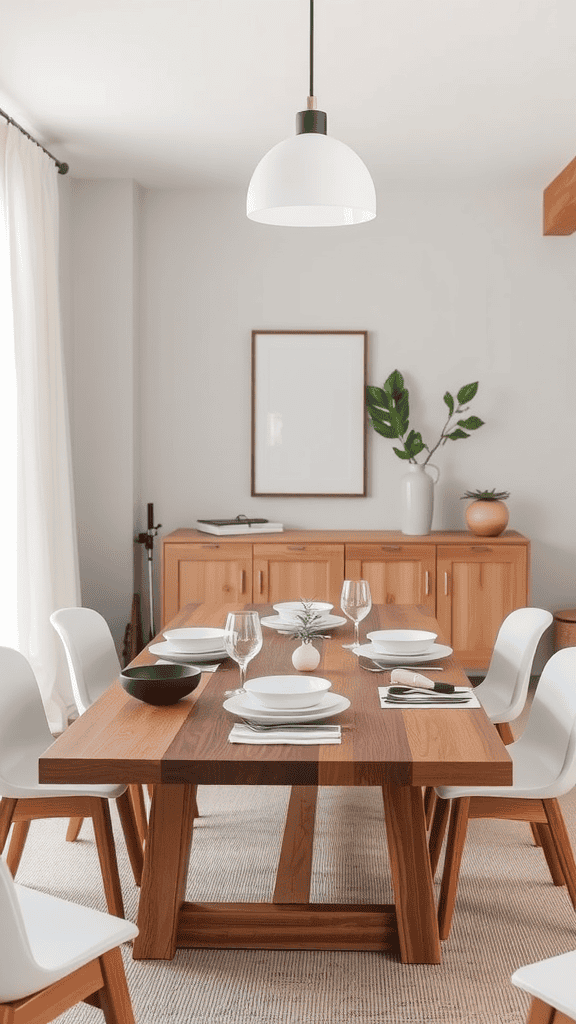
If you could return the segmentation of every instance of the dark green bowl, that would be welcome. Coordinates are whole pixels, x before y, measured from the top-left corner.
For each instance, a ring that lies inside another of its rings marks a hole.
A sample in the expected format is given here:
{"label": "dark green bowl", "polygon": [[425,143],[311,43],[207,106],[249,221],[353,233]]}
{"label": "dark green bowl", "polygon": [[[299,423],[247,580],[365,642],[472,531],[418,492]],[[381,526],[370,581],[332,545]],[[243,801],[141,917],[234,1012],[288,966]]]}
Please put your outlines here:
{"label": "dark green bowl", "polygon": [[177,664],[156,664],[123,669],[120,675],[121,685],[128,694],[143,702],[158,706],[162,706],[174,704],[194,690],[200,681],[201,670],[192,666]]}

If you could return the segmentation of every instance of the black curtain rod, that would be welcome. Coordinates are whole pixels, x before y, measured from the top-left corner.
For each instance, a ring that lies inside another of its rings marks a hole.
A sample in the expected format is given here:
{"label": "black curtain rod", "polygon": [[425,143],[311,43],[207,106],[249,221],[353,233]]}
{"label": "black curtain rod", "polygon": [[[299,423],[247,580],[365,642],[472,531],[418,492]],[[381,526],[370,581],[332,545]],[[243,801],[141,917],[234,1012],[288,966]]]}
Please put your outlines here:
{"label": "black curtain rod", "polygon": [[42,145],[35,139],[20,125],[4,111],[0,108],[0,115],[4,117],[7,121],[15,127],[30,140],[41,148],[55,163],[58,169],[58,173],[63,175],[67,173],[69,169],[69,164],[60,161]]}

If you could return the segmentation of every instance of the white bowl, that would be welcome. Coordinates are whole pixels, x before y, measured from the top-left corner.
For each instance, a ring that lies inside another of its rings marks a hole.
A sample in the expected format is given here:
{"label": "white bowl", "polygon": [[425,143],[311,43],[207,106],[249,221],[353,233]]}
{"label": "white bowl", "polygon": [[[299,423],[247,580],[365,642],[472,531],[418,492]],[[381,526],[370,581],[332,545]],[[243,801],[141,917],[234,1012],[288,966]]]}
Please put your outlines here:
{"label": "white bowl", "polygon": [[165,631],[163,635],[170,645],[175,653],[184,653],[199,654],[222,650],[224,629],[220,628],[211,628],[189,627]]}
{"label": "white bowl", "polygon": [[424,654],[431,650],[437,637],[436,633],[421,630],[396,629],[375,631],[366,635],[376,649],[387,654]]}
{"label": "white bowl", "polygon": [[318,703],[322,697],[330,688],[332,684],[329,680],[318,677],[307,677],[288,675],[276,675],[247,680],[244,685],[245,689],[249,692],[266,707],[281,709],[289,709],[310,707]]}
{"label": "white bowl", "polygon": [[[273,605],[273,608],[284,621],[295,624],[299,622],[298,616],[301,615],[304,609],[301,601],[295,601],[293,602],[284,602]],[[333,604],[314,601],[309,603],[313,611],[324,617],[328,615],[333,608]]]}

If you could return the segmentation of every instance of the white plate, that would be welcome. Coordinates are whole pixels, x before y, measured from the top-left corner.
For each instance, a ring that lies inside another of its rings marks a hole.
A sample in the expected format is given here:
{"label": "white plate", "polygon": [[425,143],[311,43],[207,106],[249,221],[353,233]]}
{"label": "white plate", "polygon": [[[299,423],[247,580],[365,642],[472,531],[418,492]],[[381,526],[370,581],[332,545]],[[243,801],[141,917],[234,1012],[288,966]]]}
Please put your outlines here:
{"label": "white plate", "polygon": [[209,652],[195,653],[180,653],[174,652],[171,644],[167,641],[149,645],[149,653],[163,659],[182,664],[194,664],[207,663],[222,659],[227,657],[227,653],[223,648]]}
{"label": "white plate", "polygon": [[[266,616],[261,618],[261,624],[271,628],[276,629],[281,632],[288,633],[296,631],[298,627],[297,624],[292,624],[287,622],[276,614],[275,616]],[[320,632],[334,628],[346,624],[346,618],[331,614],[325,617],[315,626]]]}
{"label": "white plate", "polygon": [[425,663],[429,661],[435,661],[448,657],[453,653],[453,649],[449,646],[436,643],[424,654],[400,655],[387,655],[378,650],[370,643],[352,649],[352,652],[358,656],[363,656],[368,658],[380,665],[403,665]]}
{"label": "white plate", "polygon": [[[283,718],[292,713],[304,715],[308,713],[313,713],[342,700],[341,696],[332,692],[323,694],[315,705],[296,709],[283,709],[273,708],[263,705],[251,692],[247,691],[245,695],[238,695],[233,699],[241,701],[244,709],[254,711],[263,716],[273,720],[279,716]],[[325,700],[329,696],[335,699],[331,702]]]}
{"label": "white plate", "polygon": [[266,708],[261,705],[257,707],[257,703],[254,699],[241,695],[232,697],[224,702],[223,707],[228,711],[242,718],[264,724],[278,724],[312,722],[319,721],[343,712],[350,706],[350,702],[347,698],[331,692],[324,697],[315,708],[276,710]]}

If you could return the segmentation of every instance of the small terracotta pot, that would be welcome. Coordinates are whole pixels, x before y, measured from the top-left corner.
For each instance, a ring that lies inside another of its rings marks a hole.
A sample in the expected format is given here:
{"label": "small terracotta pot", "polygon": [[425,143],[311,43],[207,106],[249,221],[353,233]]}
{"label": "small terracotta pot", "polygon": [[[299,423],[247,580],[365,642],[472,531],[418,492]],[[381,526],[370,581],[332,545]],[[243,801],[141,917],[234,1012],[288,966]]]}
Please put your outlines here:
{"label": "small terracotta pot", "polygon": [[508,508],[504,502],[498,500],[494,501],[476,500],[471,503],[466,510],[465,516],[468,527],[475,535],[486,536],[497,536],[505,530],[509,520]]}

